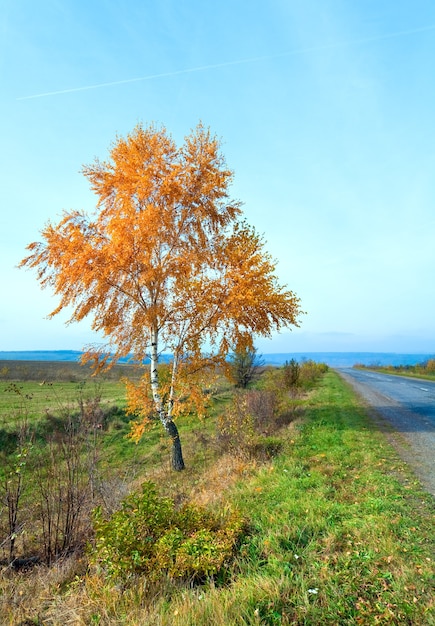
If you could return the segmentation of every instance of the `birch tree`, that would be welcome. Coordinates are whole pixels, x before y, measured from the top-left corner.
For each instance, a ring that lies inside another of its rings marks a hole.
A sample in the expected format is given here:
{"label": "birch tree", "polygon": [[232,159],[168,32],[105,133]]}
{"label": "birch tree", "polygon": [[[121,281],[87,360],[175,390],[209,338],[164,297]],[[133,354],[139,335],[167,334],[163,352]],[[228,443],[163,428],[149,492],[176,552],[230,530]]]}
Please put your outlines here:
{"label": "birch tree", "polygon": [[[50,222],[41,230],[42,240],[28,245],[29,255],[21,261],[21,266],[36,269],[40,286],[51,288],[60,300],[48,317],[53,317],[65,309],[72,310],[69,322],[78,322],[88,317],[92,320],[92,328],[106,339],[105,347],[88,346],[84,359],[94,358],[98,368],[104,368],[129,355],[139,362],[149,359],[147,374],[155,412],[172,443],[172,466],[176,471],[184,468],[180,437],[174,420],[183,373],[197,371],[204,364],[224,358],[230,351],[244,347],[252,348],[254,336],[270,336],[272,331],[298,324],[300,305],[296,294],[277,283],[274,260],[265,252],[263,239],[243,218],[240,202],[231,199],[229,189],[233,176],[222,154],[219,140],[200,123],[179,147],[164,127],[138,125],[126,138],[118,137],[112,145],[106,161],[96,160],[82,169],[97,197],[96,208],[90,215],[80,211],[65,212],[57,225]],[[173,355],[169,385],[163,390],[157,365],[163,352]]]}

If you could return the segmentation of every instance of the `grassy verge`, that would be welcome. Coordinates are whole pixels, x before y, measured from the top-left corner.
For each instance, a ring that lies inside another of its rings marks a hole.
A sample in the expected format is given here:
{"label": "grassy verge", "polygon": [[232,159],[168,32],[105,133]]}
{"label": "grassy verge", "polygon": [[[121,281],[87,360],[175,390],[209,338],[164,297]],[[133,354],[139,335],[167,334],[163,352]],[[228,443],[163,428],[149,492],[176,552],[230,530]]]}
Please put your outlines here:
{"label": "grassy verge", "polygon": [[248,482],[240,483],[232,496],[251,521],[254,535],[243,546],[239,565],[240,571],[233,584],[225,589],[211,589],[198,600],[198,592],[174,600],[162,623],[170,624],[399,624],[426,625],[434,623],[433,585],[434,547],[433,499],[422,491],[381,435],[373,429],[351,391],[333,372],[325,377],[320,387],[310,400],[304,423],[298,435],[288,441],[288,451]]}
{"label": "grassy verge", "polygon": [[431,381],[435,381],[435,373],[416,372],[407,370],[393,370],[389,368],[376,368],[376,371],[382,373],[399,376],[419,379]]}
{"label": "grassy verge", "polygon": [[289,425],[282,433],[285,451],[268,464],[257,467],[229,458],[212,463],[203,461],[210,441],[201,449],[197,434],[196,453],[203,472],[192,469],[175,477],[168,472],[160,472],[159,483],[163,491],[174,488],[209,502],[218,497],[241,510],[249,522],[250,533],[240,548],[239,558],[222,585],[211,582],[197,588],[167,582],[157,587],[139,577],[126,587],[109,584],[94,572],[86,571],[83,562],[76,562],[67,573],[61,563],[45,573],[41,570],[13,579],[13,591],[4,584],[0,592],[9,598],[6,624],[16,624],[10,610],[11,603],[32,595],[33,610],[27,610],[37,624],[95,624],[104,625],[221,626],[290,624],[297,625],[393,624],[423,626],[434,624],[434,501],[420,487],[413,476],[369,420],[351,389],[332,371],[305,400],[304,420]]}
{"label": "grassy verge", "polygon": [[435,381],[435,360],[431,359],[427,365],[405,366],[392,366],[360,365],[354,366],[360,369],[369,370],[391,375],[401,376],[426,380]]}

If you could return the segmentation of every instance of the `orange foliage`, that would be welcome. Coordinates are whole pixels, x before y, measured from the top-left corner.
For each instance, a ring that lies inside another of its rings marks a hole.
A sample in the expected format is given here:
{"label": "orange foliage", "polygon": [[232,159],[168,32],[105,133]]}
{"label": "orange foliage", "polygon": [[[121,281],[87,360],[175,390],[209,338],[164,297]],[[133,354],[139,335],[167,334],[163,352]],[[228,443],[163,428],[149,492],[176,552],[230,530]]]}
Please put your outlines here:
{"label": "orange foliage", "polygon": [[[185,362],[177,368],[177,381],[174,380],[172,366],[165,364],[160,365],[158,372],[159,390],[163,404],[174,419],[180,416],[194,413],[201,419],[205,418],[207,408],[209,404],[215,376],[212,370],[205,368],[196,372],[188,371],[189,367]],[[147,371],[142,378],[137,382],[125,380],[127,395],[127,413],[135,417],[131,425],[131,438],[137,443],[145,431],[155,425],[157,416],[153,399],[149,373]]]}
{"label": "orange foliage", "polygon": [[[240,203],[231,199],[228,192],[233,176],[220,152],[220,142],[200,123],[179,148],[164,128],[138,126],[125,138],[118,138],[111,148],[109,161],[98,161],[84,167],[83,171],[98,199],[95,212],[90,216],[78,211],[65,212],[61,221],[55,225],[48,223],[42,231],[42,241],[28,245],[30,253],[20,264],[26,268],[35,268],[41,287],[50,287],[59,298],[59,305],[50,313],[52,317],[67,307],[72,307],[71,323],[91,316],[93,329],[108,339],[104,351],[90,346],[87,359],[96,358],[99,367],[105,367],[129,354],[139,361],[151,357],[151,381],[154,406],[163,423],[185,408],[179,400],[184,396],[195,397],[192,385],[187,389],[185,373],[193,380],[192,375],[204,361],[202,352],[205,344],[213,358],[222,361],[230,349],[252,345],[254,335],[267,336],[274,330],[298,324],[299,300],[294,293],[280,286],[274,273],[274,262],[265,251],[262,239],[241,217]],[[140,414],[145,424],[151,409],[147,383],[129,391],[132,411]],[[157,356],[164,351],[175,355],[175,365],[167,383],[156,374]],[[199,405],[203,394],[195,394]]]}

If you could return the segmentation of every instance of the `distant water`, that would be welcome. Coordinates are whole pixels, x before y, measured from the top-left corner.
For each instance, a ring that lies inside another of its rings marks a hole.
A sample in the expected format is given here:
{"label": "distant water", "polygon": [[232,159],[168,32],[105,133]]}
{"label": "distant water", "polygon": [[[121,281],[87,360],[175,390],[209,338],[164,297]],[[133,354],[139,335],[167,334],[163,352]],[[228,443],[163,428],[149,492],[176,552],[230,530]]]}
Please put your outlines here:
{"label": "distant water", "polygon": [[408,354],[392,353],[370,352],[299,352],[291,353],[264,354],[263,358],[267,364],[279,366],[293,358],[299,362],[309,359],[318,362],[325,363],[332,367],[350,367],[356,364],[368,365],[415,365],[426,361],[431,358],[435,358],[435,354]]}
{"label": "distant water", "polygon": [[82,352],[78,351],[64,350],[60,350],[56,351],[0,351],[0,360],[14,360],[37,361],[77,361],[80,359]]}
{"label": "distant water", "polygon": [[[267,365],[281,366],[292,358],[299,362],[306,360],[325,363],[332,367],[350,367],[356,364],[371,365],[413,365],[424,362],[431,358],[435,358],[435,354],[402,354],[396,353],[362,352],[297,352],[293,353],[270,353],[261,355]],[[79,351],[65,350],[57,351],[0,351],[0,360],[51,361],[78,361],[82,353]],[[169,359],[169,355],[163,355],[165,360]],[[125,358],[122,362],[127,362]]]}

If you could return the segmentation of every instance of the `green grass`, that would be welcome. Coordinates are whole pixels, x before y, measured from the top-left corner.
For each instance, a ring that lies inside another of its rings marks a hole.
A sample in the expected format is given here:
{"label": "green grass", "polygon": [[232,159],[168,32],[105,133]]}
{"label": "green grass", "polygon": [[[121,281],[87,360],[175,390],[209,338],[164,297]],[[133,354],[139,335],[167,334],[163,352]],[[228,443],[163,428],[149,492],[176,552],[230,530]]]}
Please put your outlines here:
{"label": "green grass", "polygon": [[[164,626],[313,625],[393,625],[426,626],[434,625],[434,502],[376,429],[350,388],[332,371],[304,398],[305,416],[281,431],[284,452],[267,464],[257,465],[227,457],[219,458],[213,442],[214,419],[199,423],[192,419],[180,424],[188,470],[175,474],[167,469],[165,444],[157,430],[137,446],[127,443],[142,455],[140,470],[143,476],[156,476],[161,493],[180,495],[236,507],[244,514],[250,529],[240,549],[236,563],[228,570],[225,585],[210,582],[197,588],[165,581],[159,586],[138,578],[124,586],[109,584],[97,572],[87,571],[83,560],[60,564],[49,570],[42,569],[2,583],[5,624],[18,624],[18,616],[32,616],[37,624],[159,625]],[[116,462],[122,464],[121,443],[113,441],[113,451],[119,450]],[[225,407],[225,394],[214,403]]]}
{"label": "green grass", "polygon": [[209,588],[198,602],[198,591],[181,594],[167,606],[162,623],[169,624],[332,624],[433,624],[434,508],[432,498],[423,491],[380,434],[375,431],[349,389],[335,374],[327,374],[317,392],[311,396],[303,427],[287,443],[287,452],[262,469],[248,482],[240,481],[231,498],[250,520],[253,535],[243,545],[233,584],[224,589]]}
{"label": "green grass", "polygon": [[44,382],[40,383],[32,381],[1,381],[0,386],[0,427],[16,426],[18,421],[25,415],[32,421],[43,419],[46,414],[60,415],[71,408],[77,406],[77,400],[81,392],[84,397],[90,397],[101,392],[102,405],[105,409],[111,406],[125,406],[125,388],[123,383],[118,381],[97,381],[92,379],[84,382]]}

